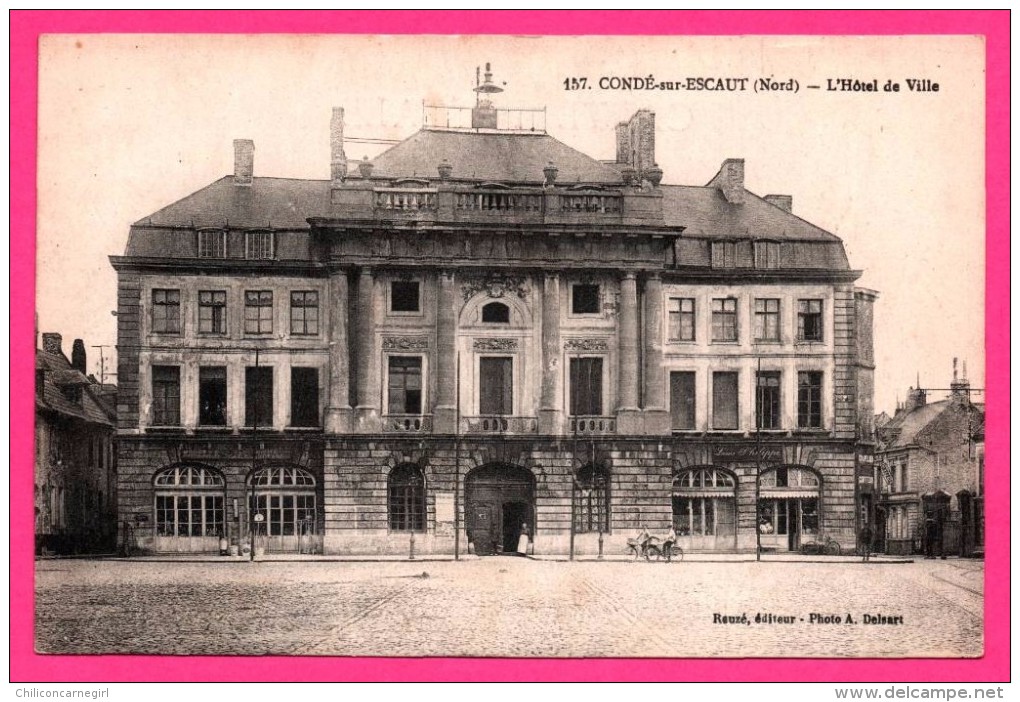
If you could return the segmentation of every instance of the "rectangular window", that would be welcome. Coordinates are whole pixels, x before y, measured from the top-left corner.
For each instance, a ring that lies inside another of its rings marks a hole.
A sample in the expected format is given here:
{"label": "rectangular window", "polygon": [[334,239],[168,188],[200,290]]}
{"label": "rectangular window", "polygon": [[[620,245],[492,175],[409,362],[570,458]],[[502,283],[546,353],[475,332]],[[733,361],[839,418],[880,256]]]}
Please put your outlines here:
{"label": "rectangular window", "polygon": [[152,332],[157,333],[179,334],[181,330],[180,303],[180,290],[174,289],[152,289]]}
{"label": "rectangular window", "polygon": [[756,402],[756,419],[758,428],[768,430],[781,428],[781,373],[776,371],[766,371],[757,373]]}
{"label": "rectangular window", "polygon": [[602,416],[603,408],[602,387],[603,359],[595,357],[570,358],[570,416]]}
{"label": "rectangular window", "polygon": [[226,334],[226,291],[199,291],[199,332],[207,334]]}
{"label": "rectangular window", "polygon": [[571,287],[572,294],[571,309],[573,314],[597,314],[601,311],[600,300],[600,286],[596,284],[576,284]]}
{"label": "rectangular window", "polygon": [[781,244],[778,242],[771,242],[759,241],[754,243],[755,267],[771,269],[779,268],[780,262],[780,248]]}
{"label": "rectangular window", "polygon": [[480,359],[479,376],[479,414],[484,415],[513,415],[513,369],[511,357],[484,357]]}
{"label": "rectangular window", "polygon": [[736,266],[736,246],[735,242],[712,242],[712,268],[732,268]]}
{"label": "rectangular window", "polygon": [[691,298],[671,298],[669,301],[668,320],[669,325],[668,332],[669,341],[695,341],[695,300]]}
{"label": "rectangular window", "polygon": [[754,332],[756,341],[769,341],[776,342],[780,341],[780,301],[776,299],[755,299],[755,327]]}
{"label": "rectangular window", "polygon": [[319,297],[317,291],[293,291],[290,296],[291,306],[291,335],[317,335],[319,331]]}
{"label": "rectangular window", "polygon": [[798,300],[798,323],[797,340],[802,341],[823,341],[822,324],[822,301],[816,299]]}
{"label": "rectangular window", "polygon": [[180,426],[180,366],[152,366],[152,424],[156,426]]}
{"label": "rectangular window", "polygon": [[274,236],[273,232],[267,231],[250,231],[245,233],[245,257],[248,259],[274,259]]}
{"label": "rectangular window", "polygon": [[695,430],[695,372],[670,372],[670,404],[673,430]]}
{"label": "rectangular window", "polygon": [[207,230],[198,232],[198,256],[204,258],[226,258],[226,232],[221,230]]}
{"label": "rectangular window", "polygon": [[290,425],[294,427],[320,427],[319,410],[319,373],[317,368],[301,367],[291,367],[291,414]]}
{"label": "rectangular window", "polygon": [[713,429],[720,430],[737,429],[739,425],[738,404],[738,374],[734,372],[713,372]]}
{"label": "rectangular window", "polygon": [[227,425],[227,375],[225,367],[199,367],[199,425],[222,426]]}
{"label": "rectangular window", "polygon": [[245,404],[245,426],[254,427],[271,427],[273,422],[273,367],[246,367]]}
{"label": "rectangular window", "polygon": [[245,313],[244,317],[246,334],[271,334],[273,330],[273,291],[245,291]]}
{"label": "rectangular window", "polygon": [[390,356],[388,363],[388,413],[393,414],[422,414],[422,357]]}
{"label": "rectangular window", "polygon": [[822,428],[822,373],[813,371],[798,372],[798,428]]}
{"label": "rectangular window", "polygon": [[712,342],[733,342],[738,340],[737,300],[733,298],[712,299]]}
{"label": "rectangular window", "polygon": [[415,313],[420,312],[421,308],[420,299],[420,284],[416,281],[394,281],[391,283],[390,306],[391,312],[404,313]]}

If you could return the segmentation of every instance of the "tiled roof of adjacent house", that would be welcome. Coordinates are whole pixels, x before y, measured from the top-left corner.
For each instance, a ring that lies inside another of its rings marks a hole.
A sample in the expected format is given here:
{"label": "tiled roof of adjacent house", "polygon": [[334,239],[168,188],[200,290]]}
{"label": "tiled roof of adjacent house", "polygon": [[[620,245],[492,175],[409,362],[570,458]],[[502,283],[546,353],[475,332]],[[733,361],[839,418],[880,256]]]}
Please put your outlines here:
{"label": "tiled roof of adjacent house", "polygon": [[[41,393],[37,387],[36,398],[36,410],[48,410],[69,417],[95,423],[113,426],[114,420],[113,408],[103,405],[93,394],[93,384],[96,390],[101,386],[94,384],[80,372],[71,367],[70,363],[63,354],[36,349],[36,369],[43,372],[44,379]],[[80,405],[70,400],[63,392],[64,387],[80,387],[82,394],[82,401]]]}

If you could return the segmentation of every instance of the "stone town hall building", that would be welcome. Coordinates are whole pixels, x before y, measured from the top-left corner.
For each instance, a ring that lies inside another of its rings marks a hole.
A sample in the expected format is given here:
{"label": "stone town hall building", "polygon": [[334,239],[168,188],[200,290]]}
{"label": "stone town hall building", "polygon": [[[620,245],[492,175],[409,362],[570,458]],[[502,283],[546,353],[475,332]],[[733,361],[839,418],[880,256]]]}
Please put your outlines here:
{"label": "stone town hall building", "polygon": [[235,141],[235,172],[134,223],[124,255],[111,257],[118,276],[118,457],[121,536],[136,550],[162,552],[217,550],[220,537],[245,544],[253,522],[269,550],[406,554],[413,539],[417,553],[487,553],[513,550],[524,524],[533,535],[534,553],[619,553],[642,526],[663,533],[672,522],[688,550],[754,550],[758,521],[763,547],[786,550],[824,533],[852,547],[856,525],[855,449],[873,414],[872,292],[857,288],[840,239],[792,214],[790,196],[757,196],[744,188],[744,162],[730,158],[705,186],[664,185],[655,158],[655,114],[643,109],[615,127],[616,161],[597,161],[537,129],[504,129],[513,114],[492,106],[493,83],[485,80],[468,128],[426,126],[370,161],[347,164],[341,108],[333,111],[330,180],[253,177],[253,142]]}

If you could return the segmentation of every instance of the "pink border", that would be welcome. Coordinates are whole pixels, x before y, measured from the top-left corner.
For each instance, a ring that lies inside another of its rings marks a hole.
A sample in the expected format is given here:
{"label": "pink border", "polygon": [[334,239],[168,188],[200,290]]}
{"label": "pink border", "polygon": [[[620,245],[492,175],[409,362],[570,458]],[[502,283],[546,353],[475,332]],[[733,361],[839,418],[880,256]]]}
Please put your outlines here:
{"label": "pink border", "polygon": [[[11,104],[11,562],[11,681],[291,681],[450,680],[839,681],[1009,681],[1009,474],[1008,434],[1009,342],[1009,11],[843,11],[809,12],[776,11],[576,12],[456,11],[423,13],[395,12],[272,12],[12,11],[10,16]],[[972,660],[750,660],[597,660],[423,659],[317,659],[259,658],[255,667],[245,659],[204,657],[39,656],[33,653],[33,541],[32,476],[33,318],[38,42],[40,33],[421,33],[425,27],[434,34],[652,34],[733,35],[750,34],[825,35],[970,34],[986,36],[987,64],[987,286],[986,290],[987,402],[987,512],[996,528],[988,530],[986,574],[986,656]]]}

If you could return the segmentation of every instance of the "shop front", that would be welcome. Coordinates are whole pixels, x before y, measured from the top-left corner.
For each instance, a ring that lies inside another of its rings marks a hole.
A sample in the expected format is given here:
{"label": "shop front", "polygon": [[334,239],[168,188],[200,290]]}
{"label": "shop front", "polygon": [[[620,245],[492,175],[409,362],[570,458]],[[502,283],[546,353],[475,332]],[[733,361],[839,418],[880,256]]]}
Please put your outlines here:
{"label": "shop front", "polygon": [[758,526],[762,549],[778,551],[798,551],[804,542],[818,540],[819,527],[821,484],[819,476],[812,470],[805,467],[782,466],[763,471],[759,480]]}

